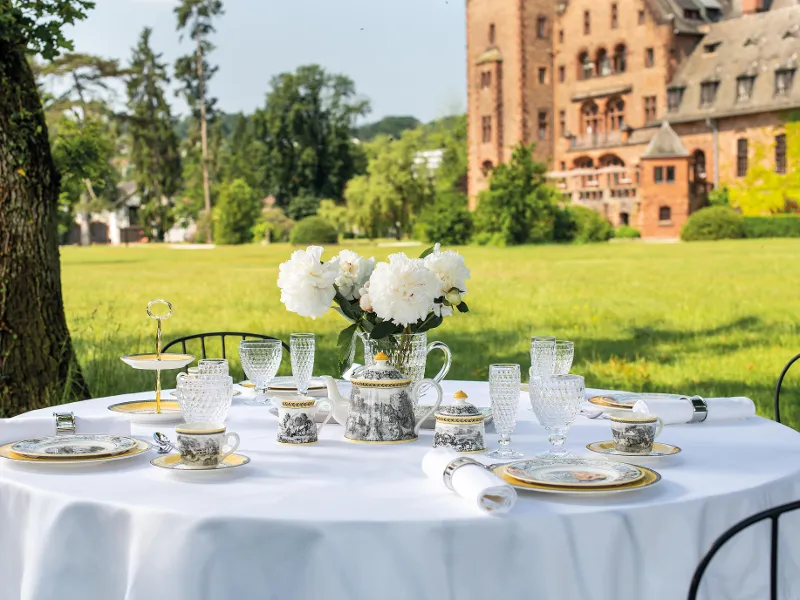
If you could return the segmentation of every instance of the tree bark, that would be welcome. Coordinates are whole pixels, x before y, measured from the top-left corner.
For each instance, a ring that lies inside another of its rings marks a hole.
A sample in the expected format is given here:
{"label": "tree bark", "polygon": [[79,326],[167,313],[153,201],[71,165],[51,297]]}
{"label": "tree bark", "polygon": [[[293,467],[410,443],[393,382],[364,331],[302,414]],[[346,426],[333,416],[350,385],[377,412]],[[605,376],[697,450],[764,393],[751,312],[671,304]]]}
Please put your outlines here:
{"label": "tree bark", "polygon": [[75,356],[64,314],[57,235],[57,204],[60,182],[50,151],[47,129],[38,90],[23,47],[0,36],[0,418],[29,410],[88,397],[88,391]]}
{"label": "tree bark", "polygon": [[207,116],[206,114],[205,85],[203,66],[203,59],[202,38],[198,35],[197,39],[196,60],[197,73],[198,77],[200,118],[201,141],[202,165],[205,209],[207,215],[206,224],[207,222],[206,238],[207,242],[212,242],[211,211],[210,182],[208,168]]}

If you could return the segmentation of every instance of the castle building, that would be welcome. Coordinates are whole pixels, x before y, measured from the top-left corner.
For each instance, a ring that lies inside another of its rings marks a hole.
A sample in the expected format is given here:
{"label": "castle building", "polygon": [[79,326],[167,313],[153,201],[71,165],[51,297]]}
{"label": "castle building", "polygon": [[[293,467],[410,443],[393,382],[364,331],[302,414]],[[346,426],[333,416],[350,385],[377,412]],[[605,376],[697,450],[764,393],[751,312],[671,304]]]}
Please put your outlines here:
{"label": "castle building", "polygon": [[[800,51],[800,6],[793,0],[550,0],[467,0],[469,181],[471,204],[474,208],[480,191],[486,187],[494,166],[508,159],[515,144],[536,142],[535,158],[549,164],[551,180],[572,203],[592,207],[615,225],[628,224],[640,229],[644,237],[676,238],[688,215],[706,204],[708,191],[744,176],[754,160],[768,161],[778,173],[787,170],[785,124],[791,112],[800,107],[800,85],[794,82]],[[770,156],[755,156],[756,147],[768,147]]]}

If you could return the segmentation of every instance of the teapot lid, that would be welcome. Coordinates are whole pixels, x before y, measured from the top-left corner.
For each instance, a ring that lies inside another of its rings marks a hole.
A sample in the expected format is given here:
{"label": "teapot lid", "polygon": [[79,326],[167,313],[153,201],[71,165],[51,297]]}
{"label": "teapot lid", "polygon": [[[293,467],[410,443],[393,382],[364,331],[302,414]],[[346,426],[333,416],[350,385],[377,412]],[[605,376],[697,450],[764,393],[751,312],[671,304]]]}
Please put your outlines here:
{"label": "teapot lid", "polygon": [[460,417],[482,417],[482,413],[472,404],[467,401],[468,395],[460,389],[453,396],[455,401],[452,405],[441,406],[435,416]]}
{"label": "teapot lid", "polygon": [[363,367],[356,372],[351,380],[352,384],[362,387],[404,387],[412,383],[400,371],[389,363],[389,357],[383,352],[379,352],[374,357],[374,365]]}

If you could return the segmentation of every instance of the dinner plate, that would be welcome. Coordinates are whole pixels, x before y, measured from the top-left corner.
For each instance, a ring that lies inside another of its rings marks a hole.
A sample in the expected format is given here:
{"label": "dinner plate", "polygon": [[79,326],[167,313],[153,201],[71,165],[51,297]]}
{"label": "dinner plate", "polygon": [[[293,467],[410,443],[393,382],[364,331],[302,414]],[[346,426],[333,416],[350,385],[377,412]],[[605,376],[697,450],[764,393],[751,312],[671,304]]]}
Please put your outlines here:
{"label": "dinner plate", "polygon": [[14,443],[11,443],[0,446],[0,457],[20,464],[43,465],[83,465],[104,463],[134,457],[147,451],[152,447],[150,443],[137,439],[135,447],[128,451],[110,456],[94,457],[54,458],[38,458],[28,457],[10,450]]}
{"label": "dinner plate", "polygon": [[571,494],[581,496],[594,496],[628,492],[643,489],[656,484],[661,480],[661,475],[654,470],[644,467],[637,467],[645,473],[642,478],[626,485],[605,487],[564,487],[527,483],[516,479],[505,473],[505,465],[500,464],[492,467],[493,472],[516,489],[520,490],[554,494]]}
{"label": "dinner plate", "polygon": [[505,473],[518,481],[542,486],[584,488],[601,487],[616,487],[632,483],[644,477],[644,473],[640,467],[624,463],[605,460],[576,458],[552,459],[535,458],[517,461],[505,465]]}
{"label": "dinner plate", "polygon": [[194,355],[171,353],[162,353],[159,360],[157,353],[145,353],[143,354],[134,354],[121,357],[121,360],[135,369],[144,370],[171,370],[183,368],[195,360]]}
{"label": "dinner plate", "polygon": [[668,456],[673,456],[681,452],[681,448],[676,446],[659,442],[654,442],[651,452],[647,454],[636,454],[624,452],[617,450],[614,440],[590,443],[586,447],[591,451],[608,456],[612,456],[636,458],[656,458]]}
{"label": "dinner plate", "polygon": [[130,401],[114,404],[108,407],[110,411],[121,414],[133,423],[144,424],[165,424],[181,422],[183,419],[181,408],[176,400],[161,400],[161,413],[156,413],[156,404],[155,400],[143,400],[141,401]]}
{"label": "dinner plate", "polygon": [[243,466],[249,463],[251,459],[245,455],[234,453],[224,458],[215,468],[197,469],[190,469],[183,463],[179,454],[171,454],[158,457],[150,461],[151,465],[167,470],[185,473],[200,473],[205,474],[229,471],[237,467]]}
{"label": "dinner plate", "polygon": [[135,447],[138,442],[134,439],[126,436],[103,434],[74,434],[70,435],[49,436],[29,439],[17,442],[11,447],[12,451],[25,456],[35,458],[54,458],[97,457],[110,456],[126,452]]}

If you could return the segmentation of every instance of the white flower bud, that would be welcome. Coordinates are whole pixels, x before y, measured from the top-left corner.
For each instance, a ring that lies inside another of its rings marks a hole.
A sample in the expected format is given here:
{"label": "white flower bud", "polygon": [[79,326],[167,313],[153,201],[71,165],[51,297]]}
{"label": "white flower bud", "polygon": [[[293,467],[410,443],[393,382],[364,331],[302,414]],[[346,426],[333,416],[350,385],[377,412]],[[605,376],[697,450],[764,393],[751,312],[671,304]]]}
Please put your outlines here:
{"label": "white flower bud", "polygon": [[462,301],[460,292],[456,290],[452,290],[446,293],[445,298],[451,306],[457,306]]}

